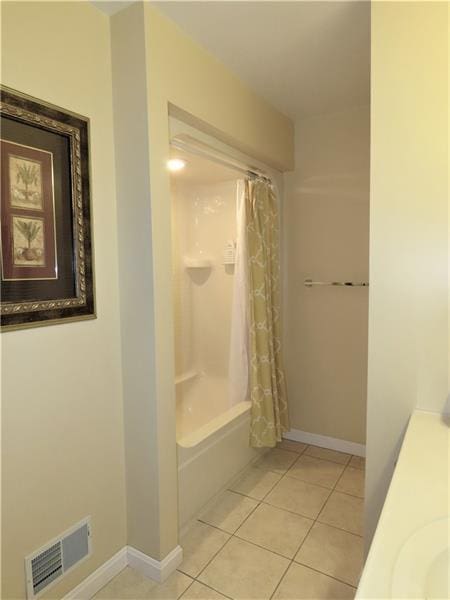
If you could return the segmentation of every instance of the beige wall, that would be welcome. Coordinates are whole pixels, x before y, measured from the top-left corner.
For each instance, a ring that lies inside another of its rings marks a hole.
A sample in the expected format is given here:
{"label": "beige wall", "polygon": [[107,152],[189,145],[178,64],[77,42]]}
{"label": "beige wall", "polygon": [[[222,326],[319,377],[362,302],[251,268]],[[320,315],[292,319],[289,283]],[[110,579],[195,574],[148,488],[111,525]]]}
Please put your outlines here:
{"label": "beige wall", "polygon": [[[111,39],[113,70],[114,130],[116,157],[120,291],[120,305],[122,328],[122,370],[123,382],[128,544],[155,558],[160,558],[159,533],[161,508],[158,483],[162,459],[159,447],[157,406],[154,401],[156,381],[155,349],[152,343],[154,331],[153,274],[152,257],[150,251],[152,241],[147,108],[147,87],[145,67],[145,42],[141,10],[129,10],[111,19]],[[176,480],[173,478],[165,506],[170,511],[176,511]],[[176,544],[176,517],[172,527],[171,550]],[[175,442],[167,456],[168,465],[175,454]]]}
{"label": "beige wall", "polygon": [[[294,151],[293,125],[290,119],[279,112],[252,91],[217,59],[188,37],[171,21],[146,2],[145,7],[145,19],[147,35],[147,52],[149,81],[154,83],[149,86],[150,98],[150,111],[163,110],[160,103],[164,104],[164,112],[167,113],[167,101],[185,114],[193,116],[199,129],[202,122],[207,133],[211,133],[221,140],[277,169],[283,171],[293,167]],[[160,126],[166,130],[165,120]]]}
{"label": "beige wall", "polygon": [[292,429],[365,444],[366,377],[367,371],[367,326],[368,290],[325,287],[306,288],[303,284],[305,278],[327,281],[336,280],[368,281],[370,107],[365,106],[338,113],[314,117],[296,122],[296,170],[286,175],[286,201],[284,206],[285,326],[285,359]]}
{"label": "beige wall", "polygon": [[126,544],[118,289],[116,215],[112,118],[109,19],[87,3],[37,3],[8,2],[2,4],[2,81],[7,85],[90,118],[93,230],[98,319],[90,321],[2,333],[2,458],[3,480],[2,544],[3,548],[2,599],[25,598],[24,557],[84,517],[92,516],[93,555],[43,596],[61,597]]}
{"label": "beige wall", "polygon": [[371,539],[392,473],[400,444],[412,410],[417,407],[427,410],[442,411],[447,393],[448,354],[447,349],[448,281],[447,277],[448,225],[448,21],[448,4],[438,2],[396,3],[374,2],[372,6],[372,67],[370,265],[371,278],[369,320],[368,416],[367,441],[366,520],[367,541]]}
{"label": "beige wall", "polygon": [[[128,284],[139,291],[137,302],[123,289],[121,306],[122,318],[131,334],[124,332],[122,350],[124,358],[124,395],[126,432],[128,501],[128,524],[136,524],[129,536],[129,543],[158,560],[165,556],[176,546],[178,534],[177,522],[173,318],[172,308],[171,223],[169,180],[166,164],[169,154],[168,119],[169,102],[193,118],[196,124],[217,134],[222,139],[264,157],[272,164],[290,165],[292,160],[293,134],[291,122],[252,93],[220,63],[187,37],[174,25],[148,4],[136,3],[112,17],[112,44],[114,57],[120,57],[114,68],[115,107],[121,107],[115,116],[118,147],[124,141],[122,151],[134,173],[133,160],[142,161],[141,176],[137,180],[118,164],[118,196],[120,220],[125,225],[120,233],[121,273],[128,273]],[[143,67],[146,73],[143,85],[136,89],[136,79],[141,77]],[[137,136],[138,143],[133,146],[133,134],[126,132],[128,122]],[[155,432],[151,442],[146,431]],[[129,83],[131,92],[127,93],[124,84]],[[146,528],[138,527],[145,522]],[[148,123],[145,116],[147,106]]]}

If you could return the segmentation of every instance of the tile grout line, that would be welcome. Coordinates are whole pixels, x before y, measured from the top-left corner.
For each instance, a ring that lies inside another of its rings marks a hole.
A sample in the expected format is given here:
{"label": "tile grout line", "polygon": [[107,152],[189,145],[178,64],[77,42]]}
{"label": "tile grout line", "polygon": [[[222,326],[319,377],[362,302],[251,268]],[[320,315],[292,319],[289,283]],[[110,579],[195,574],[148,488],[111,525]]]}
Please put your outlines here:
{"label": "tile grout line", "polygon": [[[233,533],[226,532],[218,527],[215,528],[219,530],[226,533],[231,536],[228,539],[218,550],[204,566],[201,570],[194,579],[200,583],[204,583],[200,580],[198,578],[205,570],[209,565],[230,541],[234,537],[236,532],[247,520],[255,511],[259,507],[262,502],[255,500],[256,504],[245,518],[236,529]],[[212,526],[210,524],[203,521],[200,521],[207,525]],[[222,594],[219,590],[214,590],[217,591]],[[227,491],[232,491],[231,489]]]}
{"label": "tile grout line", "polygon": [[[312,519],[312,523],[307,533],[299,545],[298,549],[297,549],[289,563],[285,571],[278,582],[275,588],[270,597],[270,600],[272,600],[274,596],[279,588],[287,573],[293,565],[295,558],[309,535],[310,532],[316,521],[316,519]],[[295,464],[299,462],[300,459],[305,453],[309,447],[308,444],[299,455],[296,461],[294,461],[290,467],[286,471],[280,481],[285,477],[290,477],[286,474],[293,468]],[[324,503],[326,503],[329,497],[329,495]],[[267,495],[263,498],[265,499]],[[296,514],[295,512],[291,514]]]}
{"label": "tile grout line", "polygon": [[194,579],[194,581],[216,592],[225,598],[226,598],[229,600],[236,600],[234,599],[223,592],[213,587],[209,584],[207,584],[197,579]]}
{"label": "tile grout line", "polygon": [[[197,574],[196,576],[189,575],[187,572],[183,572],[180,568],[176,569],[189,577],[193,580],[191,586],[195,581],[210,588],[211,589],[223,595],[230,600],[234,600],[228,596],[221,591],[214,588],[210,585],[205,583],[198,579],[203,572],[216,557],[229,542],[233,536],[229,534],[230,536],[226,541],[217,551],[207,562]],[[215,528],[222,532],[229,533],[216,527]],[[203,523],[209,525],[209,524],[202,522]]]}
{"label": "tile grout line", "polygon": [[[192,579],[192,580],[184,591],[178,597],[177,595],[177,600],[183,599],[182,598],[185,594],[192,586],[194,584],[195,580]],[[186,575],[188,575],[184,573],[180,571],[178,571]]]}
{"label": "tile grout line", "polygon": [[[295,477],[292,475],[286,474],[286,476],[290,479],[294,479],[298,481],[301,481],[310,485],[316,486],[321,488],[324,489],[335,491],[354,497],[363,499],[362,497],[355,494],[352,494],[348,492],[335,489],[335,487],[331,488],[321,484],[315,483],[313,483],[305,479],[303,479],[299,477]],[[340,480],[346,469],[344,469],[344,471],[339,475],[338,480]],[[337,483],[332,485],[337,485]]]}
{"label": "tile grout line", "polygon": [[312,523],[309,528],[308,531],[299,545],[294,554],[281,578],[270,597],[270,600],[273,598],[280,585],[288,571],[291,567],[294,562],[296,556],[300,550],[303,544],[307,538],[311,530],[314,525],[315,521],[312,521]]}
{"label": "tile grout line", "polygon": [[[236,533],[244,524],[263,502],[266,497],[281,480],[285,477],[287,472],[298,460],[303,453],[307,449],[307,445],[300,453],[294,452],[290,452],[293,454],[299,454],[283,474],[277,473],[277,475],[281,475],[278,481],[273,484],[273,485],[260,500],[254,499],[257,504],[237,528],[227,541],[203,568],[197,576],[198,578],[211,562],[223,549],[232,538],[235,538],[251,544],[262,549],[271,552],[267,549],[242,539],[237,536]],[[272,598],[273,594],[278,587],[287,571],[293,562],[282,555],[277,555],[289,561],[287,566],[276,586],[274,591],[269,598]],[[240,494],[245,497],[250,497],[243,494]],[[269,469],[266,471],[274,472]],[[237,493],[232,490],[228,490],[235,493]],[[254,466],[256,467],[257,463]]]}
{"label": "tile grout line", "polygon": [[336,580],[337,581],[346,585],[350,585],[346,582],[344,582],[326,573],[303,563],[297,562],[295,559],[298,554],[306,541],[311,531],[316,523],[322,524],[318,519],[328,501],[335,489],[338,483],[346,469],[347,465],[345,465],[340,475],[337,479],[330,493],[319,512],[307,534],[303,540],[293,558],[291,563],[300,564],[317,572],[321,574]]}
{"label": "tile grout line", "polygon": [[271,595],[269,596],[269,600],[272,600],[280,585],[290,568],[292,564],[292,560],[291,562],[290,560],[285,570],[282,574]]}
{"label": "tile grout line", "polygon": [[[248,543],[261,549],[265,550],[274,554],[289,561],[292,561],[293,559],[287,556],[282,554],[279,552],[272,549],[268,549],[268,548],[257,543],[238,536],[239,535],[235,535],[232,537],[235,537],[240,540],[244,542]],[[312,526],[308,529],[308,533],[309,533],[309,529],[313,526],[311,525]]]}
{"label": "tile grout line", "polygon": [[[317,515],[313,520],[311,517],[306,517],[306,515],[301,515],[292,511],[285,511],[298,516],[302,516],[313,521],[307,533],[294,554],[292,559],[288,559],[289,563],[270,597],[271,600],[279,587],[281,583],[287,572],[293,563],[300,564],[302,563],[296,563],[295,558],[308,537],[315,523],[317,523],[320,515],[328,501],[331,496],[349,464],[353,455],[349,455],[349,457],[346,463],[339,463],[325,459],[316,457],[319,459],[317,460],[322,460],[343,466],[343,468],[334,485],[331,489],[324,486],[317,486],[330,491],[322,507]],[[272,506],[281,510],[286,510],[279,507],[277,507],[265,501],[266,498],[277,485],[286,477],[293,479],[298,479],[293,477],[288,474],[291,469],[298,463],[303,455],[310,456],[305,453],[311,445],[306,445],[306,446],[298,455],[298,456],[281,476],[280,478],[264,496],[260,502],[260,504],[264,503],[265,505]],[[340,583],[354,587],[349,584],[333,577],[328,574],[317,570],[311,569],[321,574],[336,580]],[[351,534],[351,532],[336,527],[334,528],[344,531]],[[313,484],[300,479],[300,480],[311,485],[316,485],[318,484]],[[312,568],[305,565],[303,565],[308,568]],[[253,544],[259,547],[263,548],[263,547]],[[273,552],[277,555],[279,553]],[[311,458],[317,458],[312,456]],[[267,548],[263,549],[267,550]]]}
{"label": "tile grout line", "polygon": [[[347,467],[350,462],[351,458],[350,459],[341,474],[336,481],[334,486],[331,491],[331,492],[319,513],[316,518],[313,525],[310,530],[313,528],[316,523],[328,525],[326,523],[322,523],[319,519],[321,515],[333,492],[336,491],[336,487],[344,474]],[[323,573],[323,572],[316,569],[312,569],[322,574],[324,574],[330,577],[327,573]],[[354,535],[358,535],[343,529],[341,530]],[[358,587],[351,586],[355,591]],[[301,546],[295,555],[296,557],[299,551],[300,551]],[[308,536],[306,536],[303,542],[305,542]],[[306,565],[303,565],[309,568],[313,568]],[[360,537],[363,539],[363,535],[357,537]],[[345,583],[345,585],[351,585],[346,583]],[[339,527],[335,529],[340,529]],[[303,564],[302,562],[298,564]],[[332,575],[331,577],[335,579]],[[304,544],[302,543],[301,547]],[[294,559],[295,562],[295,556]],[[364,503],[364,498],[363,501]],[[341,580],[336,580],[339,581]]]}
{"label": "tile grout line", "polygon": [[[267,469],[267,471],[276,473],[277,475],[281,475],[278,481],[274,483],[268,491],[264,495],[261,500],[256,500],[257,504],[254,508],[249,514],[242,522],[232,535],[230,539],[234,537],[243,541],[251,544],[262,549],[273,553],[289,561],[286,569],[281,576],[273,592],[270,596],[270,600],[273,596],[273,595],[278,588],[285,575],[292,564],[292,560],[290,560],[286,557],[277,553],[268,550],[268,549],[248,541],[249,540],[243,540],[236,535],[237,531],[241,528],[248,519],[257,509],[261,504],[269,504],[264,502],[264,500],[286,475],[289,469],[299,460],[300,456],[304,453],[307,448],[307,446],[299,453],[287,450],[284,451],[293,453],[298,455],[289,466],[284,473],[280,473]],[[257,468],[257,462],[254,466]]]}
{"label": "tile grout line", "polygon": [[[232,534],[197,517],[197,521],[214,528],[230,536],[205,565],[195,577],[186,573],[179,569],[179,571],[193,580],[183,594],[192,586],[195,581],[219,593],[232,600],[229,596],[198,579],[205,570],[230,541],[233,538],[249,543],[256,547],[269,552],[287,560],[288,564],[281,577],[270,596],[270,600],[273,598],[280,585],[293,563],[301,565],[351,588],[356,589],[353,585],[343,581],[329,574],[299,562],[295,561],[295,558],[308,537],[312,529],[316,523],[327,525],[333,528],[362,538],[363,536],[354,533],[341,528],[318,521],[319,518],[324,508],[350,463],[351,459],[353,455],[349,455],[349,459],[345,464],[323,458],[311,456],[320,460],[324,460],[344,467],[332,488],[327,488],[323,486],[305,481],[288,475],[289,472],[303,455],[310,456],[305,454],[311,445],[306,445],[301,452],[281,449],[292,454],[297,454],[296,458],[286,470],[283,474],[269,469],[261,469],[281,476],[270,488],[260,500],[243,493],[228,488],[227,491],[253,500],[256,504]],[[240,537],[237,534],[239,530],[244,524],[255,512],[262,504],[281,510],[300,517],[306,518],[312,521],[307,533],[291,559],[277,552]],[[266,501],[267,497],[273,490],[285,477],[302,481],[329,490],[329,494],[324,503],[317,516],[313,519],[304,515],[275,506]],[[339,492],[355,498],[364,499],[345,492]],[[256,463],[253,467],[258,468]],[[355,470],[359,467],[353,467]]]}
{"label": "tile grout line", "polygon": [[[351,454],[349,460],[343,466],[341,462],[336,464],[340,464],[344,467],[341,473],[337,479],[322,507],[315,519],[312,519],[312,524],[304,538],[300,544],[289,564],[270,597],[270,600],[273,598],[282,581],[293,563],[298,564],[303,564],[301,563],[296,563],[295,558],[306,541],[314,525],[319,522],[318,519],[320,515],[344,473],[351,460]],[[309,445],[302,450],[298,457],[286,471],[280,479],[278,483],[285,477],[289,477],[288,473],[300,459],[303,455],[310,456],[305,453],[309,447]],[[311,569],[321,574],[336,580],[337,581],[346,585],[348,584],[337,579],[324,572],[313,569]],[[312,568],[307,565],[302,565],[308,568]],[[264,501],[268,494],[266,494],[263,499]],[[318,459],[322,461],[327,459]],[[333,462],[332,460],[327,462]],[[296,512],[291,514],[297,514]],[[296,478],[290,477],[292,479]],[[270,505],[269,503],[265,503]]]}
{"label": "tile grout line", "polygon": [[[356,498],[365,499],[363,497],[343,491],[335,490],[336,487],[346,470],[350,465],[350,460],[345,463],[341,463],[318,457],[307,455],[306,452],[309,447],[308,445],[301,453],[297,453],[298,457],[281,476],[280,480],[276,483],[273,486],[265,495],[261,501],[264,501],[267,496],[280,481],[285,477],[301,481],[310,485],[314,485],[321,488],[333,491],[337,491]],[[296,477],[288,474],[303,455],[308,457],[327,462],[331,462],[336,465],[342,466],[343,469],[334,485],[331,488],[322,484],[314,483],[300,477]],[[363,468],[350,467],[360,471],[365,471],[365,469]],[[271,472],[280,475],[279,472],[268,470]],[[353,455],[349,455],[351,460]]]}
{"label": "tile grout line", "polygon": [[[344,468],[331,489],[317,484],[312,484],[306,481],[289,475],[290,471],[303,455],[310,456],[305,453],[311,445],[306,445],[301,452],[281,449],[297,456],[290,466],[282,473],[268,469],[263,470],[276,474],[280,477],[260,499],[248,495],[228,488],[232,493],[251,499],[255,504],[247,515],[232,534],[199,518],[195,520],[230,536],[225,542],[212,556],[195,577],[183,571],[181,566],[176,570],[191,580],[188,585],[177,598],[182,599],[195,582],[219,594],[229,600],[234,600],[223,592],[200,580],[199,577],[230,541],[233,537],[280,557],[288,561],[287,566],[269,598],[273,598],[293,563],[300,565],[317,573],[323,575],[355,590],[357,587],[321,570],[294,559],[308,538],[314,525],[318,523],[345,532],[350,535],[362,538],[363,536],[333,525],[319,521],[320,516],[333,492],[338,491],[342,494],[365,501],[364,498],[336,489],[347,468],[351,468],[360,471],[366,471],[362,468],[350,465],[352,454],[350,460],[345,464],[323,458],[311,457],[341,465]],[[239,530],[261,505],[270,506],[278,510],[308,519],[311,523],[306,534],[291,558],[241,537],[238,534]],[[267,497],[284,477],[296,479],[331,491],[315,519],[271,504],[265,500]]]}
{"label": "tile grout line", "polygon": [[[333,492],[338,491],[336,487],[343,476],[344,473],[346,469],[346,466],[338,478],[330,494],[327,499],[316,518],[316,522],[322,523],[319,519],[327,504]],[[352,497],[358,498],[357,496],[354,496],[350,494],[346,494]],[[359,499],[363,500],[363,504],[365,502],[364,498],[359,498]],[[337,492],[340,493],[344,493],[345,495],[345,492]],[[363,538],[363,535],[359,536]],[[352,532],[347,532],[350,533],[354,533]],[[342,529],[345,531],[347,530]]]}
{"label": "tile grout line", "polygon": [[[302,481],[304,483],[309,483],[309,485],[315,485],[300,479],[298,479],[288,475],[288,473],[300,459],[305,453],[309,446],[306,446],[293,463],[289,467],[282,476],[276,485],[277,485],[286,477],[289,479],[293,479],[298,481]],[[292,511],[275,506],[266,501],[266,498],[272,490],[269,491],[264,497],[262,501],[264,503],[279,509],[284,510],[293,514],[300,514]],[[330,489],[323,486],[317,486],[330,492],[324,502],[323,506],[319,512],[320,513],[323,508],[328,501],[334,488]],[[303,515],[299,515],[312,520],[315,522],[317,517],[313,518],[310,516]]]}
{"label": "tile grout line", "polygon": [[[345,466],[345,467],[349,465],[352,457],[356,455],[354,455],[350,454],[328,449],[310,444],[305,448],[304,452],[306,456],[308,456],[312,458],[316,458],[319,460],[326,460],[335,464],[337,464]],[[348,456],[349,458],[346,463],[336,461],[329,458],[325,458],[312,455],[308,454],[306,454],[306,452],[310,447],[315,448],[320,448],[325,450],[329,450],[333,452],[337,452],[344,455]]]}
{"label": "tile grout line", "polygon": [[[290,559],[285,570],[281,576],[272,593],[268,599],[271,600],[274,596],[285,577],[292,565],[294,557],[295,557],[298,551],[298,549],[294,554],[292,559]],[[304,454],[308,447],[307,445],[303,449],[298,455],[296,459],[288,468],[279,480],[276,485],[277,485],[286,477],[289,470],[299,461],[300,457]],[[303,543],[312,527],[314,523],[314,520],[309,529],[302,542]],[[271,492],[273,488],[264,496],[262,501],[264,501]],[[273,506],[269,504],[265,502],[266,505]]]}
{"label": "tile grout line", "polygon": [[[211,558],[205,565],[197,575],[194,581],[198,581],[200,583],[204,583],[197,578],[202,574],[209,565],[230,541],[234,536],[237,539],[241,539],[237,536],[235,536],[236,531],[241,527],[256,510],[260,506],[261,502],[253,498],[257,503],[236,529],[234,533],[224,532],[231,536],[228,539]],[[232,599],[221,591],[215,589],[210,586],[207,586],[228,598]],[[225,531],[217,527],[215,528],[223,532]],[[204,522],[204,524],[209,525],[208,523]]]}
{"label": "tile grout line", "polygon": [[325,573],[316,568],[301,562],[296,562],[297,565],[303,566],[314,571],[319,574],[324,575],[338,582],[339,583],[343,584],[356,590],[356,588],[354,585],[327,573]]}
{"label": "tile grout line", "polygon": [[265,470],[261,469],[260,470],[265,472],[266,473],[271,473],[276,475],[280,477],[279,478],[276,482],[274,482],[268,492],[266,492],[263,496],[263,498],[257,498],[241,492],[228,488],[228,491],[238,494],[256,501],[261,503],[263,500],[273,489],[279,482],[282,478],[283,476],[284,475],[277,472],[269,470],[263,471]]}

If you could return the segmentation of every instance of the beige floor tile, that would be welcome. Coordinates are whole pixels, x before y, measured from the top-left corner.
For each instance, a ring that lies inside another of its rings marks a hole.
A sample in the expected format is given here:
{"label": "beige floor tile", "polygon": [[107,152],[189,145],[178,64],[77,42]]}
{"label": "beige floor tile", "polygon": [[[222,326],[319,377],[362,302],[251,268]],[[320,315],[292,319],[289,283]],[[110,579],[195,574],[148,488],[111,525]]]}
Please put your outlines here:
{"label": "beige floor tile", "polygon": [[318,518],[318,521],[324,523],[337,527],[358,535],[362,535],[363,531],[363,500],[354,496],[334,491],[326,503]]}
{"label": "beige floor tile", "polygon": [[307,482],[326,487],[333,488],[344,470],[344,465],[333,462],[304,455],[297,460],[288,472],[289,476],[297,478]]}
{"label": "beige floor tile", "polygon": [[226,595],[236,600],[262,600],[269,599],[289,564],[289,560],[247,542],[234,537],[224,547],[200,575],[199,580]]}
{"label": "beige floor tile", "polygon": [[297,453],[277,448],[275,448],[268,451],[255,465],[256,467],[282,474],[284,474],[298,458],[298,454]]}
{"label": "beige floor tile", "polygon": [[182,596],[182,600],[219,600],[226,599],[226,597],[216,591],[197,581],[194,582],[187,590]]}
{"label": "beige floor tile", "polygon": [[195,578],[206,565],[228,540],[230,535],[214,527],[212,527],[197,520],[185,535],[181,538],[180,543],[183,549],[183,561],[179,570]]}
{"label": "beige floor tile", "polygon": [[299,454],[303,452],[307,447],[307,444],[286,439],[283,439],[282,441],[277,444],[277,449],[278,448],[298,453]]}
{"label": "beige floor tile", "polygon": [[296,561],[336,578],[353,586],[357,586],[363,565],[363,541],[361,537],[333,527],[316,522],[313,526],[295,558]]}
{"label": "beige floor tile", "polygon": [[347,466],[335,489],[338,491],[344,492],[364,499],[365,477],[365,471],[362,469]]}
{"label": "beige floor tile", "polygon": [[246,518],[259,503],[252,499],[230,491],[225,491],[205,512],[200,515],[199,519],[202,521],[219,528],[228,533],[234,533]]}
{"label": "beige floor tile", "polygon": [[351,460],[350,461],[349,466],[356,468],[364,469],[365,467],[365,459],[364,457],[356,456],[352,456]]}
{"label": "beige floor tile", "polygon": [[281,477],[281,474],[255,467],[250,467],[239,480],[234,483],[230,488],[232,490],[256,499],[259,500],[263,499],[267,493],[271,490]]}
{"label": "beige floor tile", "polygon": [[312,456],[316,458],[319,458],[345,465],[350,461],[352,455],[344,453],[315,446],[310,445],[305,451],[304,455]]}
{"label": "beige floor tile", "polygon": [[273,597],[274,600],[330,600],[353,599],[356,591],[351,587],[325,575],[293,562]]}
{"label": "beige floor tile", "polygon": [[328,489],[311,484],[287,476],[280,480],[280,481],[265,499],[268,504],[314,519],[316,518],[326,501],[330,493]]}
{"label": "beige floor tile", "polygon": [[235,535],[241,538],[254,543],[274,552],[276,552],[288,558],[293,558],[300,545],[306,536],[312,525],[313,521],[305,517],[288,512],[262,503],[243,524],[237,531]]}
{"label": "beige floor tile", "polygon": [[138,572],[131,568],[127,567],[93,597],[98,600],[177,600],[192,582],[191,578],[177,571],[172,574],[165,582],[161,584],[146,578]]}

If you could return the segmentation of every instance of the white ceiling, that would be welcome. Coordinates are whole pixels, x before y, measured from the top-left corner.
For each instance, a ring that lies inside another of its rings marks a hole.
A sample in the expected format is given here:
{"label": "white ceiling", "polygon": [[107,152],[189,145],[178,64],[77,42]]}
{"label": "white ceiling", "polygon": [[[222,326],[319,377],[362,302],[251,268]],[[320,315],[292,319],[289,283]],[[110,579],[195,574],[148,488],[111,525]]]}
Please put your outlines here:
{"label": "white ceiling", "polygon": [[189,35],[219,59],[253,89],[277,108],[292,118],[300,118],[311,115],[342,110],[349,107],[368,103],[370,91],[370,1],[341,1],[327,2],[316,0],[291,2],[277,1],[246,2],[242,1],[182,1],[152,2],[164,13],[175,22]]}

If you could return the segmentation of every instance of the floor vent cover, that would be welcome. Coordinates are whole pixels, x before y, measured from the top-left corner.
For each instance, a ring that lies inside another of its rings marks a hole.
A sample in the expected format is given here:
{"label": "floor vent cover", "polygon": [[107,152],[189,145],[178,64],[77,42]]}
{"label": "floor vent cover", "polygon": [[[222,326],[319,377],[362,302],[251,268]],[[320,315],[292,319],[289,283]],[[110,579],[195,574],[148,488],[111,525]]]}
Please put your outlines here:
{"label": "floor vent cover", "polygon": [[39,593],[61,577],[80,561],[91,553],[90,520],[86,519],[65,532],[58,538],[53,540],[26,558],[25,563],[27,591],[27,598],[35,598]]}

